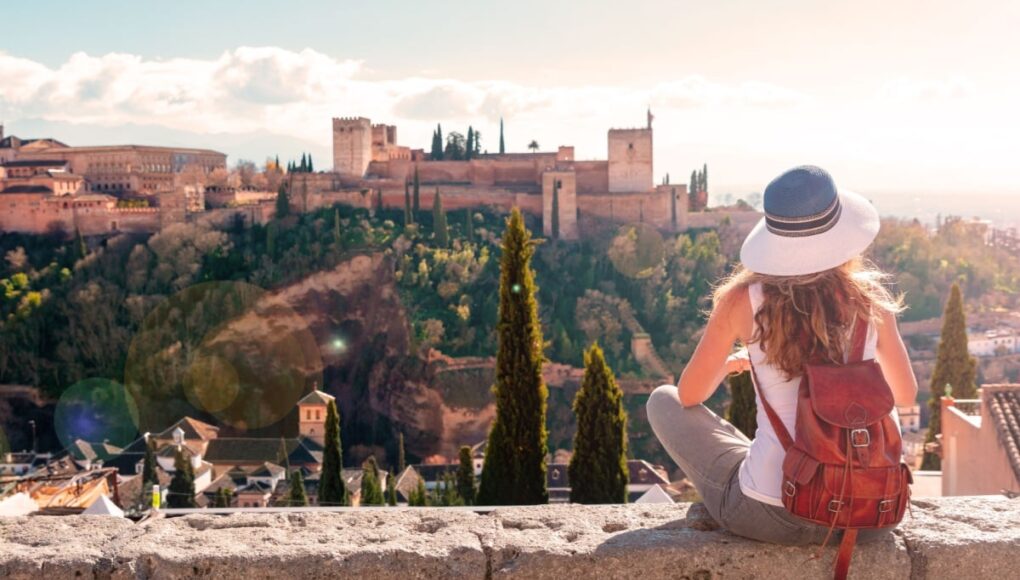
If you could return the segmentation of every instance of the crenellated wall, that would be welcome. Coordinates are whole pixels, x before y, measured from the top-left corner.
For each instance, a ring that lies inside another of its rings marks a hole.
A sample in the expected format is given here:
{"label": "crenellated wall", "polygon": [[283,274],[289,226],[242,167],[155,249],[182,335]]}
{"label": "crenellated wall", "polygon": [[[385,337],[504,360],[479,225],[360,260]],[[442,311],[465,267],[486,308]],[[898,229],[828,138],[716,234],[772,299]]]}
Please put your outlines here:
{"label": "crenellated wall", "polygon": [[[565,578],[621,579],[830,578],[835,545],[820,551],[817,546],[787,547],[746,540],[718,529],[701,506],[648,504],[594,506],[558,505],[500,508],[484,513],[448,508],[358,508],[339,513],[320,512],[248,513],[220,516],[204,514],[134,523],[121,519],[99,516],[0,518],[0,576],[13,579],[128,578],[192,578],[245,579],[345,577],[383,579],[438,578],[509,578],[561,580]],[[1004,579],[1016,577],[1016,556],[1020,551],[1020,501],[997,496],[917,500],[900,528],[874,543],[857,546],[849,577],[873,579]]]}

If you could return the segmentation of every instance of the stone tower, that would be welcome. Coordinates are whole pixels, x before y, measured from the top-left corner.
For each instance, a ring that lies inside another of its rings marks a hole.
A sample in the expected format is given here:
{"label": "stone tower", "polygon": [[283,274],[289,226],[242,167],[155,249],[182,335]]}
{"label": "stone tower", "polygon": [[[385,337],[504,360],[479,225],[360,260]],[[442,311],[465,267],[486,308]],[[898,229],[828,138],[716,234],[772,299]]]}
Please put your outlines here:
{"label": "stone tower", "polygon": [[333,118],[333,155],[334,171],[359,178],[364,177],[372,157],[372,144],[373,132],[370,120],[363,117],[354,118]]}
{"label": "stone tower", "polygon": [[554,188],[556,188],[556,198],[559,218],[558,223],[559,239],[570,240],[576,240],[578,236],[576,196],[576,173],[572,170],[546,170],[542,175],[543,215],[543,236],[552,237],[552,223]]}
{"label": "stone tower", "polygon": [[321,391],[315,386],[313,391],[297,402],[299,414],[299,432],[300,436],[306,437],[324,446],[325,426],[328,403],[336,398]]}
{"label": "stone tower", "polygon": [[649,123],[648,128],[632,129],[610,129],[608,133],[608,185],[610,193],[623,192],[647,192],[653,188],[653,134]]}

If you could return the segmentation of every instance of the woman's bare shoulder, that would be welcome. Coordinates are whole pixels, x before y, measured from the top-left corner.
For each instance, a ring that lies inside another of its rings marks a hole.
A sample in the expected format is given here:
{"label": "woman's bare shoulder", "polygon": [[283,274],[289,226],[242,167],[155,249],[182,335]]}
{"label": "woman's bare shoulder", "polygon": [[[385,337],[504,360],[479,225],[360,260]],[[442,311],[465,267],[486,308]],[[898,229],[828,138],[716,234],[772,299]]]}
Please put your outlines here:
{"label": "woman's bare shoulder", "polygon": [[749,287],[745,284],[729,288],[719,297],[714,309],[714,314],[728,321],[733,333],[743,340],[747,340],[752,324],[752,311]]}

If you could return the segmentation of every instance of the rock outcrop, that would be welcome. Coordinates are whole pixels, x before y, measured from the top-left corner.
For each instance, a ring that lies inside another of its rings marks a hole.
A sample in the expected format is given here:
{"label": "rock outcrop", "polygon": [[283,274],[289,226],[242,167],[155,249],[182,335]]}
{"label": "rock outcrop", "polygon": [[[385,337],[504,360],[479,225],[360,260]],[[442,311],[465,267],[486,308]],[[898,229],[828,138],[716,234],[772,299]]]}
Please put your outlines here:
{"label": "rock outcrop", "polygon": [[[550,506],[500,508],[487,513],[437,508],[395,508],[357,509],[343,513],[309,512],[191,516],[151,520],[141,524],[97,516],[0,518],[0,576],[14,578],[284,578],[526,578],[531,579],[594,578],[828,578],[834,548],[828,547],[816,559],[817,547],[785,547],[745,540],[718,529],[686,505]],[[1020,501],[996,496],[917,501],[903,526],[880,541],[857,547],[851,577],[872,579],[1015,578],[1016,556],[1020,549]]]}

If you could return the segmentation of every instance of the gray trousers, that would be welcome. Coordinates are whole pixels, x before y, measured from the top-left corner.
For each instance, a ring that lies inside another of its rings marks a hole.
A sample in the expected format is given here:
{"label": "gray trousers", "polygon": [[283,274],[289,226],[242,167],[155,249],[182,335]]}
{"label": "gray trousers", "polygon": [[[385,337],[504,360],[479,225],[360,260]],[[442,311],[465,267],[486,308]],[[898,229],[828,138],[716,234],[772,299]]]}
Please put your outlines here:
{"label": "gray trousers", "polygon": [[[708,511],[721,526],[734,534],[765,542],[792,545],[822,544],[829,528],[802,520],[791,514],[783,507],[770,505],[745,496],[739,487],[738,470],[749,449],[750,440],[732,425],[702,405],[686,408],[680,403],[677,386],[663,385],[652,392],[646,405],[649,423],[663,447],[691,481],[699,493]],[[859,530],[858,542],[865,543],[885,536],[889,530]],[[840,534],[836,529],[829,543],[838,542]]]}

